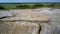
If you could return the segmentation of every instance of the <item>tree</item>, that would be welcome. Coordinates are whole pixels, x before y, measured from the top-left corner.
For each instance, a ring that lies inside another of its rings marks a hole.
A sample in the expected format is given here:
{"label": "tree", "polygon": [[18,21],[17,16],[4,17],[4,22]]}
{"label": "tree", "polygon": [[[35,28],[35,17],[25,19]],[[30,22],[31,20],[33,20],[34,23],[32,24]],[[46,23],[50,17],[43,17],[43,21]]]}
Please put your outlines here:
{"label": "tree", "polygon": [[5,9],[3,6],[0,6],[0,10]]}
{"label": "tree", "polygon": [[15,7],[19,9],[25,9],[30,7],[27,5],[19,5]]}

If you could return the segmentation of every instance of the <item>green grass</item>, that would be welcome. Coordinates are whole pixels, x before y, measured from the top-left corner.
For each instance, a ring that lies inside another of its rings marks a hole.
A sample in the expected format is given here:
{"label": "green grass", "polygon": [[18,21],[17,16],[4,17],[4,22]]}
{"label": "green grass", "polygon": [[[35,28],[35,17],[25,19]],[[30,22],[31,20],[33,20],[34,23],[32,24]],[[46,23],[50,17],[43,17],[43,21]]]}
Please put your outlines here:
{"label": "green grass", "polygon": [[41,8],[45,7],[54,8],[60,8],[60,4],[43,4],[39,3],[41,4],[0,4],[1,7],[2,6],[1,8],[0,6],[0,9],[3,7],[4,7],[5,10],[16,9],[30,9]]}

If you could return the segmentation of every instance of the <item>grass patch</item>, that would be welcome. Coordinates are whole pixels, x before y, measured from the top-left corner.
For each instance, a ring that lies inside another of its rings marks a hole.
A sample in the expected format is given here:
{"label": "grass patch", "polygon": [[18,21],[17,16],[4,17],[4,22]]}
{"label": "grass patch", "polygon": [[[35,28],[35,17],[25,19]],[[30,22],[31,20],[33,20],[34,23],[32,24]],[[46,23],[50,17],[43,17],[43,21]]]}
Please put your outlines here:
{"label": "grass patch", "polygon": [[0,10],[5,10],[16,9],[33,9],[46,7],[51,8],[59,8],[60,10],[60,4],[55,4],[51,3],[49,4],[45,3],[47,4],[43,3],[39,3],[37,4],[0,4]]}

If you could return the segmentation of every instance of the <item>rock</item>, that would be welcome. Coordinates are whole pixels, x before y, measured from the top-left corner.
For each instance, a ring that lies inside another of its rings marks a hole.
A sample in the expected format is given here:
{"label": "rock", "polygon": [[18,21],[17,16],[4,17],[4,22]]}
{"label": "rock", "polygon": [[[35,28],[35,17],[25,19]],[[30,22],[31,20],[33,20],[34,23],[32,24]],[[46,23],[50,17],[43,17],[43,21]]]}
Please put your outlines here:
{"label": "rock", "polygon": [[0,29],[0,34],[38,34],[39,26],[39,25],[35,23],[25,22],[19,21],[21,22],[6,22],[1,21],[0,23],[2,22],[2,24],[0,24]]}
{"label": "rock", "polygon": [[[32,11],[32,10],[11,10],[9,11],[10,14],[15,15],[14,17],[8,17],[3,19],[0,19],[0,21],[2,21],[2,23],[5,23],[1,25],[0,29],[1,28],[1,30],[0,31],[2,34],[6,33],[5,34],[39,34],[40,33],[40,34],[52,34],[53,31],[55,31],[55,28],[53,28],[52,26],[48,25],[47,23],[51,20],[51,16],[46,13],[49,13],[49,12],[42,12],[42,11]],[[42,29],[41,32],[40,32],[40,24]],[[46,23],[46,24],[43,24],[43,23]],[[6,30],[6,31],[3,31]],[[44,22],[42,23],[42,22]],[[5,24],[7,24],[5,25]],[[45,11],[46,11],[46,10]],[[49,11],[49,10],[48,10]],[[5,28],[5,29],[4,28]],[[4,30],[3,29],[4,29]],[[2,30],[2,31],[1,30]]]}
{"label": "rock", "polygon": [[32,21],[49,21],[51,18],[51,16],[46,15],[42,13],[36,11],[36,12],[29,10],[10,10],[9,12],[17,16],[9,18],[1,19],[5,21],[5,20],[8,21],[13,21],[11,20],[15,21],[13,20],[19,20]]}
{"label": "rock", "polygon": [[53,11],[53,14],[51,15],[52,17],[50,22],[49,25],[59,28],[60,26],[60,9],[55,9],[50,11]]}
{"label": "rock", "polygon": [[42,25],[41,23],[41,30],[40,34],[55,34],[56,27],[51,26],[47,24],[43,23]]}
{"label": "rock", "polygon": [[7,17],[11,17],[13,15],[11,14],[7,11],[0,11],[0,19]]}
{"label": "rock", "polygon": [[60,34],[60,28],[58,28],[55,30],[55,34]]}

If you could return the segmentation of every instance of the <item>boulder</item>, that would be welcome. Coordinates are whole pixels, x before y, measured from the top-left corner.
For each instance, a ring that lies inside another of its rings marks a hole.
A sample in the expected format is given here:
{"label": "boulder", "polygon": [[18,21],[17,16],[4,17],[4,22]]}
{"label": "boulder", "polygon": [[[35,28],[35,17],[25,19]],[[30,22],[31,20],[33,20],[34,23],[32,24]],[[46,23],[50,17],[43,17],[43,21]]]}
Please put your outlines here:
{"label": "boulder", "polygon": [[0,11],[0,19],[8,17],[11,17],[13,15],[11,14],[7,11]]}

